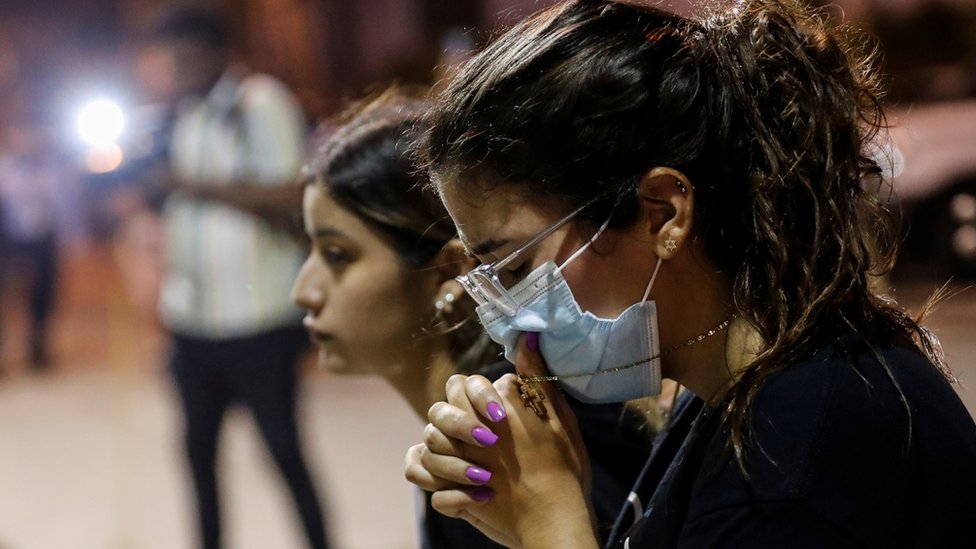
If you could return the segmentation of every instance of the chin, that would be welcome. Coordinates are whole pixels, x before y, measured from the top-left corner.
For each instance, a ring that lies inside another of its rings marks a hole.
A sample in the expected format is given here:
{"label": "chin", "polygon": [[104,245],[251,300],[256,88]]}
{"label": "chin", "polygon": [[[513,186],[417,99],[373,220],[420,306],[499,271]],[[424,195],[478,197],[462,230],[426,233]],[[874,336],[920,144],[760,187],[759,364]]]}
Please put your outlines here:
{"label": "chin", "polygon": [[334,373],[342,373],[346,368],[346,361],[341,359],[334,351],[328,351],[320,346],[317,356],[317,360],[319,368]]}
{"label": "chin", "polygon": [[364,373],[361,369],[357,367],[345,357],[333,350],[327,350],[320,348],[318,355],[318,364],[320,368],[334,374],[347,375],[355,375]]}

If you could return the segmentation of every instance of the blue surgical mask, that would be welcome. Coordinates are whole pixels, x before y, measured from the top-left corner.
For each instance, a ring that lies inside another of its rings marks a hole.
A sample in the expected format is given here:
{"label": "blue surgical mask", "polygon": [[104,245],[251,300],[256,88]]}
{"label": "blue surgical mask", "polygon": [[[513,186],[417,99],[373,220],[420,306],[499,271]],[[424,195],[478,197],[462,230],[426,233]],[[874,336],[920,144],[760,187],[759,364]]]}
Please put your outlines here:
{"label": "blue surgical mask", "polygon": [[656,304],[647,298],[661,264],[659,259],[647,287],[642,301],[627,308],[616,319],[603,319],[581,309],[562,275],[562,270],[589,246],[593,239],[559,267],[550,261],[539,267],[508,291],[518,305],[517,313],[509,317],[491,303],[478,306],[477,313],[491,339],[504,347],[506,359],[515,364],[518,338],[525,332],[537,332],[539,336],[539,349],[551,375],[558,377],[558,381],[566,392],[582,402],[595,403],[617,402],[659,394],[661,390],[661,369]]}

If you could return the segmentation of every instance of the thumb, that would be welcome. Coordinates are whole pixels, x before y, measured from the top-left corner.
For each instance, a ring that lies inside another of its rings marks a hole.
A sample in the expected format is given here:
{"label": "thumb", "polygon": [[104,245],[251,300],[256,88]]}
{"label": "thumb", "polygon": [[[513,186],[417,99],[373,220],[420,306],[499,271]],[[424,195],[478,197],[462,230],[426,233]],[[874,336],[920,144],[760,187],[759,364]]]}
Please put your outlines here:
{"label": "thumb", "polygon": [[[567,433],[579,471],[584,481],[585,490],[589,493],[589,462],[575,414],[554,380],[541,380],[524,383],[530,387],[527,394],[532,395],[536,389],[540,395],[530,399],[544,410],[547,403],[553,407],[554,416],[544,413],[540,416],[556,420]],[[539,333],[527,332],[519,341],[516,357],[516,371],[523,378],[552,376],[539,351]],[[520,388],[523,401],[525,401],[526,391]],[[536,409],[527,401],[525,406]]]}
{"label": "thumb", "polygon": [[516,370],[520,376],[526,377],[545,376],[550,375],[544,361],[539,351],[539,334],[536,332],[526,332],[519,342],[516,355]]}
{"label": "thumb", "polygon": [[[537,378],[551,375],[539,351],[539,334],[535,332],[526,332],[519,342],[516,357],[516,370],[521,378]],[[574,424],[576,418],[554,380],[538,380],[530,381],[526,384],[531,387],[530,391],[537,390],[541,392],[542,402],[552,405],[558,418],[564,422],[568,420]],[[527,391],[523,391],[523,396]]]}

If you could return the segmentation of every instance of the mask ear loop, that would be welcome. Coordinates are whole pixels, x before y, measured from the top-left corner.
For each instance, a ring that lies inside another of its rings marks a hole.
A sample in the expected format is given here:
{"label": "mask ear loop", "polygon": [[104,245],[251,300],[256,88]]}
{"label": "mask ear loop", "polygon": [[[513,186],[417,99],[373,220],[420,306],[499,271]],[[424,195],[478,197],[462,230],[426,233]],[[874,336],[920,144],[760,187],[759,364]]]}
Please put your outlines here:
{"label": "mask ear loop", "polygon": [[646,288],[641,303],[646,302],[649,296],[649,294],[654,283],[660,267],[662,266],[663,259],[659,257],[654,270],[651,278]]}
{"label": "mask ear loop", "polygon": [[610,219],[608,218],[600,227],[597,232],[593,235],[587,243],[574,253],[555,269],[554,273],[559,273],[570,263],[580,255],[595,242],[608,226]]}

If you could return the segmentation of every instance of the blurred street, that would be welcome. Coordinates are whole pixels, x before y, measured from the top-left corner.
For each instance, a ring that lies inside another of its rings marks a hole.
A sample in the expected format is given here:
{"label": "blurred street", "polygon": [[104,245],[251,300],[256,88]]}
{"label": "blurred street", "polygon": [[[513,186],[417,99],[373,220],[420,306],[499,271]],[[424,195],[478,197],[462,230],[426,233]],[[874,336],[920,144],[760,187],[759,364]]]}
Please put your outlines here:
{"label": "blurred street", "polygon": [[[137,311],[118,290],[119,277],[109,252],[97,248],[70,260],[61,292],[63,304],[54,321],[54,363],[51,371],[32,375],[26,367],[26,350],[16,347],[19,310],[3,311],[9,344],[2,359],[6,371],[0,383],[0,549],[180,549],[192,546],[191,494],[179,446],[176,395],[162,366],[165,344],[153,321],[151,311]],[[420,438],[422,425],[392,391],[379,379],[337,377],[310,368],[305,378],[301,414],[310,465],[328,507],[329,530],[336,547],[352,549],[404,549],[416,547],[414,521],[415,493],[402,477],[401,464],[405,449]],[[300,532],[279,477],[274,472],[249,417],[242,413],[230,414],[221,455],[228,545],[236,549],[302,548]],[[942,340],[951,365],[962,379],[961,395],[970,410],[976,413],[976,290],[972,289],[940,306],[930,324]],[[901,285],[894,294],[911,309],[934,288],[934,282],[918,281]]]}
{"label": "blurred street", "polygon": [[[180,444],[177,396],[163,365],[165,343],[152,321],[151,311],[135,311],[115,288],[120,287],[110,254],[97,249],[66,266],[61,305],[52,325],[54,363],[50,372],[30,373],[18,336],[25,328],[12,321],[23,317],[14,298],[3,312],[7,341],[0,392],[0,549],[181,549],[193,546],[192,494]],[[312,369],[304,379],[301,414],[309,465],[321,490],[335,547],[355,549],[415,548],[414,492],[401,473],[405,448],[419,440],[422,425],[392,390],[376,378],[341,378]],[[288,496],[248,415],[237,410],[228,416],[220,457],[228,547],[244,549],[301,548],[301,535]]]}

